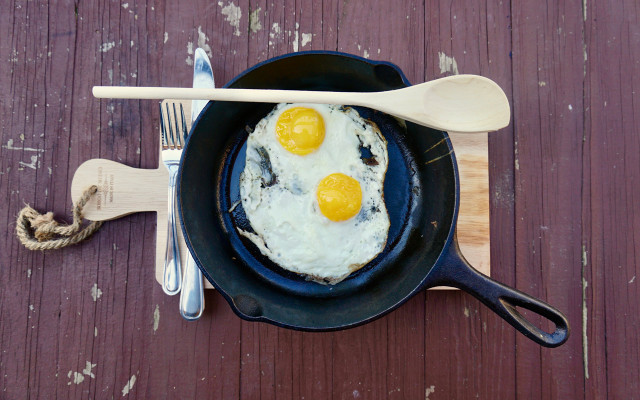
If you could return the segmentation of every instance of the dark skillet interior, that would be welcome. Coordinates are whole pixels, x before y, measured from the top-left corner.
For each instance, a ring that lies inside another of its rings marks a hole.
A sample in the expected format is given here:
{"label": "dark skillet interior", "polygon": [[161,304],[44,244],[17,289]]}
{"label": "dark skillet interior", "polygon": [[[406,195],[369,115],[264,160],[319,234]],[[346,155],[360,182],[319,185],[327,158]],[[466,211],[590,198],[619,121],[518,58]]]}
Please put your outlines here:
{"label": "dark skillet interior", "polygon": [[[388,143],[389,165],[384,184],[384,196],[391,223],[387,245],[379,256],[362,269],[336,285],[324,285],[308,281],[279,267],[263,256],[253,244],[238,234],[236,228],[251,230],[239,199],[238,177],[245,165],[246,138],[256,123],[272,110],[274,104],[209,102],[194,126],[183,154],[179,178],[179,201],[181,220],[187,243],[204,275],[224,296],[238,315],[248,320],[261,320],[296,329],[315,330],[339,329],[360,324],[380,316],[398,306],[416,292],[439,256],[450,231],[455,211],[455,177],[450,145],[444,133],[410,123],[406,125],[387,115],[368,109],[356,108],[362,116],[377,123]],[[409,85],[400,70],[388,63],[379,63],[343,54],[324,53],[300,53],[274,59],[254,67],[238,77],[227,86],[237,88],[264,88],[348,91],[378,91],[395,89]],[[446,156],[436,162],[427,163],[441,156]]]}

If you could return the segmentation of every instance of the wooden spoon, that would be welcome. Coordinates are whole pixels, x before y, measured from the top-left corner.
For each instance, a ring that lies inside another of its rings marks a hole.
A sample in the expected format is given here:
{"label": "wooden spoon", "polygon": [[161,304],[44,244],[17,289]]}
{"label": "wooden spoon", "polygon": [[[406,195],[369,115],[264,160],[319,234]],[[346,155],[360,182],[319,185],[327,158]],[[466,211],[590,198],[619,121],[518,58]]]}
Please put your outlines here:
{"label": "wooden spoon", "polygon": [[400,89],[380,92],[343,92],[254,89],[234,89],[222,88],[210,89],[143,87],[103,86],[93,86],[93,95],[98,98],[151,99],[162,99],[169,98],[189,100],[202,99],[225,101],[278,103],[312,103],[354,105],[372,108],[418,124],[440,130],[456,132],[482,132],[498,130],[508,125],[510,118],[510,107],[506,96],[500,87],[490,79],[474,75],[455,75]]}

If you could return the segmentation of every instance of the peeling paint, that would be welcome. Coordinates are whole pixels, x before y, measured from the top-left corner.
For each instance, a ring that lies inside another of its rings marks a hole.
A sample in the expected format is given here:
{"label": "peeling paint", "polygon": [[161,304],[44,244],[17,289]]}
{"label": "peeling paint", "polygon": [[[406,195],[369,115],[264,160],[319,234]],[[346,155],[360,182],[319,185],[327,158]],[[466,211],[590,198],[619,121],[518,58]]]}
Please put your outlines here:
{"label": "peeling paint", "polygon": [[588,312],[586,302],[586,291],[588,284],[584,277],[582,279],[582,331],[583,359],[584,371],[585,379],[589,379],[588,356],[588,341],[587,332]]}
{"label": "peeling paint", "polygon": [[122,8],[126,9],[130,6],[129,5],[128,3],[124,3],[123,5],[122,3]]}
{"label": "peeling paint", "polygon": [[584,59],[583,68],[583,76],[586,76],[587,66],[588,53],[587,52],[587,45],[585,42],[583,45],[583,61]]}
{"label": "peeling paint", "polygon": [[302,33],[301,36],[302,40],[301,43],[301,47],[303,48],[309,43],[312,41],[313,34],[309,33]]}
{"label": "peeling paint", "polygon": [[212,57],[212,52],[210,46],[206,43],[210,40],[209,39],[203,32],[200,25],[199,27],[198,25],[198,47],[202,48],[211,59]]}
{"label": "peeling paint", "polygon": [[539,87],[543,87],[546,86],[546,82],[544,81],[539,81],[538,84]]}
{"label": "peeling paint", "polygon": [[429,400],[429,395],[435,392],[435,385],[431,385],[431,386],[425,389],[425,400]]}
{"label": "peeling paint", "polygon": [[[298,52],[299,48],[299,32],[297,29],[295,30],[294,35],[295,33],[294,39],[292,43],[294,52]],[[299,26],[298,25],[298,24],[296,24],[296,28]]]}
{"label": "peeling paint", "polygon": [[36,169],[40,167],[40,164],[38,160],[38,156],[36,155],[34,155],[30,157],[31,159],[31,163],[28,163],[21,161],[18,162],[19,166],[24,167],[30,168],[35,170]]}
{"label": "peeling paint", "polygon": [[159,309],[159,305],[156,305],[153,316],[153,331],[156,332],[159,326],[160,313]]}
{"label": "peeling paint", "polygon": [[367,59],[369,59],[370,55],[368,51],[368,50],[365,49],[363,53],[363,57]]}
{"label": "peeling paint", "polygon": [[127,395],[133,387],[136,381],[136,374],[132,375],[130,379],[127,383],[122,390],[122,395],[123,397]]}
{"label": "peeling paint", "polygon": [[242,15],[241,8],[235,5],[234,2],[230,2],[228,5],[223,7],[223,2],[219,1],[218,4],[221,8],[222,6],[221,13],[226,17],[225,19],[234,29],[235,27],[234,34],[236,36],[240,36],[241,34],[239,27],[240,27],[240,22]]}
{"label": "peeling paint", "polygon": [[97,327],[94,327],[94,337],[97,337],[98,333]]}
{"label": "peeling paint", "polygon": [[115,42],[113,41],[111,42],[106,42],[101,45],[100,46],[98,50],[100,52],[107,52],[113,48],[114,46],[115,48]]}
{"label": "peeling paint", "polygon": [[262,25],[260,19],[260,13],[262,9],[261,8],[257,8],[257,9],[251,12],[249,16],[249,25],[251,32],[256,33],[262,29]]}
{"label": "peeling paint", "polygon": [[91,295],[93,299],[94,303],[95,302],[101,297],[103,292],[97,287],[97,283],[94,283],[94,284],[91,289]]}
{"label": "peeling paint", "polygon": [[630,284],[634,282],[636,277],[635,274],[628,283]]}
{"label": "peeling paint", "polygon": [[276,22],[274,22],[272,26],[272,33],[269,34],[271,35],[269,36],[274,37],[275,34],[276,35],[281,33],[281,29],[278,23]]}
{"label": "peeling paint", "polygon": [[439,62],[440,73],[443,74],[449,72],[453,73],[455,75],[459,74],[457,63],[454,57],[450,57],[446,55],[446,54],[442,52],[438,52]]}
{"label": "peeling paint", "polygon": [[14,147],[13,145],[14,143],[13,139],[8,139],[6,145],[2,145],[2,149],[3,148],[7,150],[23,151],[36,152],[43,152],[46,150],[42,149],[26,147]]}
{"label": "peeling paint", "polygon": [[192,66],[193,64],[193,60],[191,56],[193,53],[193,42],[188,42],[187,45],[187,53],[188,55],[185,61],[187,65]]}
{"label": "peeling paint", "polygon": [[67,375],[68,378],[71,379],[73,375],[73,381],[69,381],[66,385],[71,385],[72,383],[77,385],[83,382],[85,378],[84,377],[81,373],[72,371],[70,370]]}
{"label": "peeling paint", "polygon": [[95,378],[95,374],[92,372],[92,368],[96,367],[97,364],[92,364],[90,361],[86,361],[86,363],[85,367],[82,371],[83,374],[92,377],[90,378]]}
{"label": "peeling paint", "polygon": [[164,32],[164,37],[163,41],[164,39],[163,43],[167,43],[169,36],[168,37],[168,32]]}
{"label": "peeling paint", "polygon": [[470,316],[470,312],[468,308],[466,307],[464,307],[464,312],[463,310],[465,317],[469,318],[468,317]]}
{"label": "peeling paint", "polygon": [[270,47],[274,44],[274,40],[277,39],[281,39],[282,35],[281,36],[282,31],[278,23],[274,22],[272,25],[269,35],[270,39],[269,44]]}
{"label": "peeling paint", "polygon": [[582,269],[581,273],[582,277],[582,337],[583,357],[583,361],[584,373],[585,379],[589,379],[588,360],[588,343],[587,330],[588,316],[587,301],[586,297],[587,293],[586,291],[588,284],[585,278],[585,270],[587,266],[587,255],[586,246],[582,244]]}

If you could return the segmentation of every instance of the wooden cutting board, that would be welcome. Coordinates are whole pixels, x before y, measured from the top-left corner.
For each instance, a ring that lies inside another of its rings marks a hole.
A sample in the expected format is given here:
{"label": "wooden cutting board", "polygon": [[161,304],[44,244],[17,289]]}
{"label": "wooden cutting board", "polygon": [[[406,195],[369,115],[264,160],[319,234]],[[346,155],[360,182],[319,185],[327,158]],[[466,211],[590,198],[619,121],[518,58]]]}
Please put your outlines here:
{"label": "wooden cutting board", "polygon": [[[162,163],[155,169],[137,169],[107,159],[91,159],[80,165],[74,175],[71,186],[72,199],[79,199],[86,188],[92,185],[98,185],[98,193],[84,206],[84,217],[89,220],[102,221],[114,219],[136,212],[153,211],[157,213],[157,228],[156,235],[155,274],[158,284],[162,281],[167,230],[168,186],[168,172]],[[471,134],[449,133],[456,154],[460,176],[461,200],[457,229],[457,236],[462,253],[473,266],[486,275],[490,275],[489,187],[488,172],[488,133]],[[180,229],[178,230],[180,244],[181,260],[186,263],[187,248]],[[191,115],[191,102],[187,101],[183,103],[185,115]],[[205,280],[205,288],[213,288],[209,282]],[[177,100],[165,100],[165,102],[181,102]]]}

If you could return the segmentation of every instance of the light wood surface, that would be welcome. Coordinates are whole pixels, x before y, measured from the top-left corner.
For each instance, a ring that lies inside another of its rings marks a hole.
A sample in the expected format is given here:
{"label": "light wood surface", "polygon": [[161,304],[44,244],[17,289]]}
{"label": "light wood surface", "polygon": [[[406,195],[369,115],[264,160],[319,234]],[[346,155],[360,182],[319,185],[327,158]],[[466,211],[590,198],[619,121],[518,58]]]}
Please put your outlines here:
{"label": "light wood surface", "polygon": [[[157,213],[155,272],[156,280],[161,284],[167,233],[167,200],[168,172],[162,163],[155,169],[143,169],[133,168],[107,159],[91,159],[80,165],[74,175],[71,187],[72,199],[78,199],[86,187],[94,184],[98,186],[98,193],[87,204],[84,209],[85,218],[91,220],[109,220],[136,212],[153,211]],[[490,275],[489,195],[488,164],[488,133],[449,133],[457,159],[460,176],[461,200],[457,229],[457,237],[463,254],[474,267],[486,275]],[[181,229],[178,229],[181,259],[184,267],[188,250],[184,241]],[[185,115],[190,115],[191,101],[183,101]],[[205,279],[205,288],[210,289],[214,287]],[[180,100],[165,100],[164,102],[180,102]],[[451,289],[446,286],[434,289]],[[190,130],[190,121],[187,126]]]}
{"label": "light wood surface", "polygon": [[490,223],[489,202],[488,133],[478,133],[471,135],[464,133],[449,132],[449,136],[453,145],[458,164],[461,196],[459,213],[456,232],[462,253],[475,268],[488,275],[490,271]]}
{"label": "light wood surface", "polygon": [[211,100],[276,103],[303,103],[348,104],[363,106],[386,112],[409,121],[443,131],[473,132],[496,131],[508,125],[510,120],[510,107],[505,93],[493,80],[477,75],[454,75],[395,90],[369,93],[350,92],[272,90],[267,89],[189,88],[103,86],[93,86],[93,95],[99,98],[152,99],[177,98],[188,100],[206,99]]}

